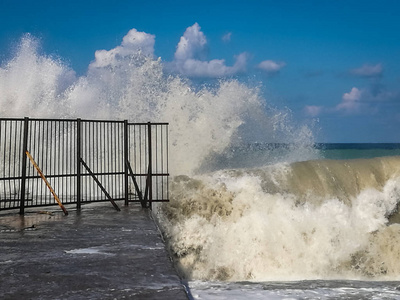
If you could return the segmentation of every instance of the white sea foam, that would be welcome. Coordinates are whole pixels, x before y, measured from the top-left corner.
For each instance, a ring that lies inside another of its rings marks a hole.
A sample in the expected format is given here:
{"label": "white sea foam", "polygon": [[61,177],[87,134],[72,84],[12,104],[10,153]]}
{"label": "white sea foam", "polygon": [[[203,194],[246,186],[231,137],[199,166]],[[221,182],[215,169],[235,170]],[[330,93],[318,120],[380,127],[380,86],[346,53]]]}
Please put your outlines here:
{"label": "white sea foam", "polygon": [[260,169],[224,171],[192,178],[186,177],[176,177],[171,186],[171,203],[161,207],[160,215],[169,244],[177,264],[188,279],[247,281],[282,280],[360,278],[398,279],[400,272],[400,225],[394,224],[388,226],[389,216],[395,212],[400,193],[400,157],[356,161],[321,161],[276,165]]}

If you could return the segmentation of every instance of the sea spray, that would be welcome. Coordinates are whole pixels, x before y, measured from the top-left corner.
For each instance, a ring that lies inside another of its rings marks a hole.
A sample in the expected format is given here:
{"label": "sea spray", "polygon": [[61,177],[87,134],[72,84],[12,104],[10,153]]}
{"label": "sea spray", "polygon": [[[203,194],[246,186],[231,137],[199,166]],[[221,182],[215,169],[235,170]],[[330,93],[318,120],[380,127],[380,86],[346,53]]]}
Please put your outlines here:
{"label": "sea spray", "polygon": [[211,86],[195,85],[187,79],[164,72],[164,64],[160,58],[155,58],[149,49],[145,51],[136,45],[132,35],[137,34],[151,46],[154,36],[131,30],[119,46],[108,51],[102,50],[96,52],[96,59],[89,65],[87,74],[79,77],[60,59],[40,53],[40,42],[29,34],[24,36],[14,56],[0,67],[0,117],[39,117],[68,118],[125,119],[136,122],[161,121],[170,123],[170,171],[172,175],[193,174],[202,168],[214,168],[206,165],[212,155],[223,154],[230,145],[240,142],[250,143],[256,140],[279,143],[295,143],[304,146],[299,148],[306,149],[303,159],[313,158],[312,147],[313,139],[311,130],[306,126],[296,126],[290,122],[290,114],[286,111],[282,111],[272,108],[260,94],[260,90],[246,85],[235,79],[221,80]]}
{"label": "sea spray", "polygon": [[58,117],[69,116],[68,112],[65,112],[62,103],[66,92],[69,86],[76,80],[75,73],[59,60],[48,56],[39,54],[40,42],[28,34],[22,38],[14,56],[8,61],[3,63],[0,69],[0,117],[21,117],[25,116],[38,117]]}

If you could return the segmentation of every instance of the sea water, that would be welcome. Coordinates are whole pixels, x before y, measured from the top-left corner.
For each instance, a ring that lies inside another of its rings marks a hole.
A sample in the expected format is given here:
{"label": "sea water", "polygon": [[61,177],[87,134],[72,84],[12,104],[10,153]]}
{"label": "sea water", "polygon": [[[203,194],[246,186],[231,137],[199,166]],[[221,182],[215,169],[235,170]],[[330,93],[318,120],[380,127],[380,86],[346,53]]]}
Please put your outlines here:
{"label": "sea water", "polygon": [[266,299],[270,300],[285,299],[333,299],[362,300],[400,299],[400,291],[399,282],[394,281],[390,282],[375,281],[325,280],[312,280],[314,281],[264,282],[235,282],[231,283],[213,282],[191,282],[191,299],[213,299],[218,300],[239,299]]}
{"label": "sea water", "polygon": [[289,110],[275,108],[261,93],[258,87],[245,84],[236,79],[220,80],[210,85],[198,85],[185,78],[166,72],[162,60],[129,45],[129,37],[114,49],[98,51],[86,74],[79,76],[62,59],[41,53],[38,40],[26,34],[12,56],[0,65],[0,117],[28,117],[123,119],[139,122],[161,121],[170,123],[170,202],[156,207],[154,212],[165,237],[172,259],[195,299],[400,299],[397,281],[400,276],[400,224],[397,208],[400,197],[400,159],[398,145],[335,145],[314,143],[313,123],[295,122]]}

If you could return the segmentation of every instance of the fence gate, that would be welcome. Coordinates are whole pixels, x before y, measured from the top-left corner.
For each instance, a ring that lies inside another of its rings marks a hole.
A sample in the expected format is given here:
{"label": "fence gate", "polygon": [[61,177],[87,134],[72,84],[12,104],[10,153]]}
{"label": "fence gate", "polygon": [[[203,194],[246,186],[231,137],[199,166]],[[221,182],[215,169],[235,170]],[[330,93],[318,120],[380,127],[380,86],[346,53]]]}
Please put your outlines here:
{"label": "fence gate", "polygon": [[22,215],[25,208],[57,204],[57,197],[61,204],[76,204],[78,210],[84,202],[109,201],[119,210],[116,200],[123,200],[126,206],[131,202],[140,202],[143,207],[151,207],[152,202],[168,201],[168,123],[131,123],[127,121],[81,120],[32,119],[0,118],[0,210],[19,208]]}

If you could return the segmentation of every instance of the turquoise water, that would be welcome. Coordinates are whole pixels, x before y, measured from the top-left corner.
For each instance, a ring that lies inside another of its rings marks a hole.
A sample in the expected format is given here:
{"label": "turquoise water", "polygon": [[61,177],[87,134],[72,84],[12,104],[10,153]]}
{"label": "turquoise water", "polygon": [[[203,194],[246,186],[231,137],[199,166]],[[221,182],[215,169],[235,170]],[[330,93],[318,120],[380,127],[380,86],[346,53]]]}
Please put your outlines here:
{"label": "turquoise water", "polygon": [[304,161],[320,159],[342,160],[343,159],[368,159],[377,157],[394,156],[400,156],[400,143],[317,143],[313,145],[284,144],[280,143],[256,143],[229,147],[223,153],[214,153],[209,156],[200,168],[198,172],[207,172],[224,169],[251,168],[255,168],[280,163],[290,163],[298,161]]}
{"label": "turquoise water", "polygon": [[316,144],[315,147],[321,154],[322,158],[329,159],[347,159],[370,158],[388,156],[396,156],[400,155],[400,143],[326,143],[324,144]]}

